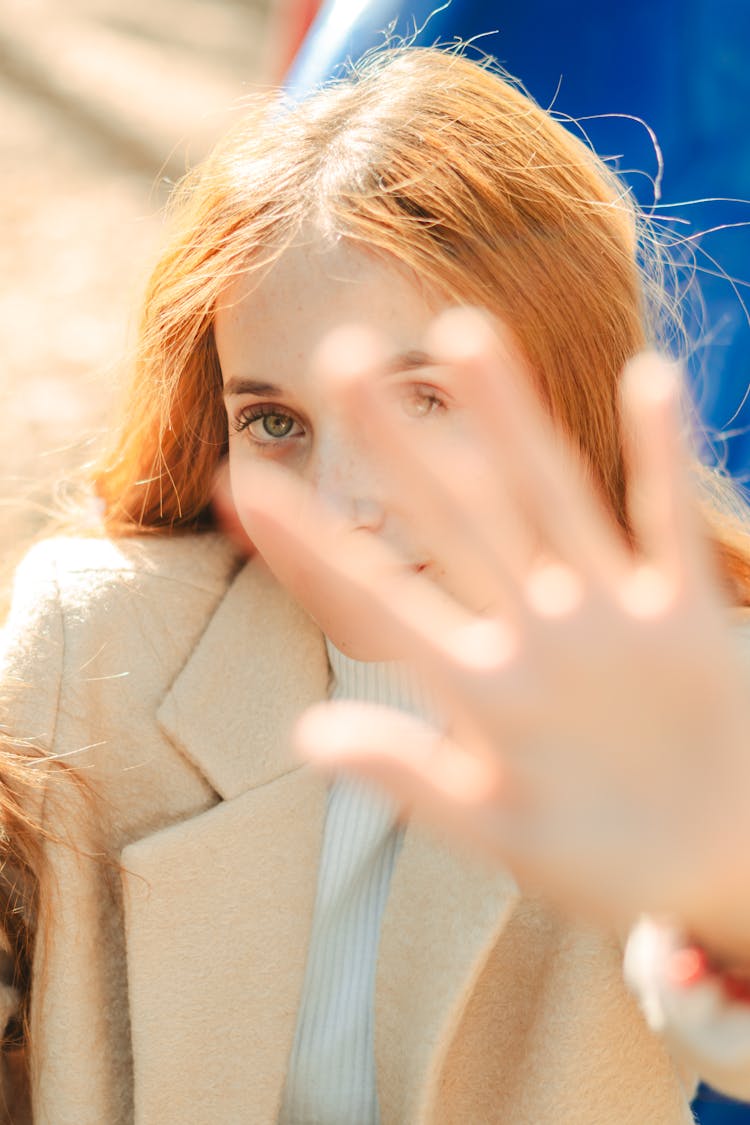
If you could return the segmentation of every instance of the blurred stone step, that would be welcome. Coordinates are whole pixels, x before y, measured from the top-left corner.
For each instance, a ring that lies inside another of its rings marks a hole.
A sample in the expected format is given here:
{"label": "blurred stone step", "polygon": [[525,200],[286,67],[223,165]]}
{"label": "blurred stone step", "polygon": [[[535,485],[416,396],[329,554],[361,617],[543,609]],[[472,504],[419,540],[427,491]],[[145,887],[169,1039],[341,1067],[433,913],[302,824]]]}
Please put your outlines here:
{"label": "blurred stone step", "polygon": [[201,67],[208,64],[215,70],[220,68],[225,75],[243,78],[264,79],[264,61],[259,55],[271,9],[275,7],[274,0],[128,0],[127,5],[120,0],[73,0],[80,17],[131,37],[171,47],[178,47]]}
{"label": "blurred stone step", "polygon": [[[94,20],[83,4],[70,6],[64,14],[51,3],[7,0],[0,10],[0,69],[29,92],[53,102],[83,128],[114,144],[128,163],[151,176],[161,171],[172,178],[183,174],[187,162],[196,161],[223,130],[240,100],[257,87],[257,77],[264,46],[265,24],[263,9],[253,7],[254,17],[227,21],[225,35],[242,28],[247,44],[234,41],[230,51],[221,51],[221,42],[201,55],[196,46],[164,41],[154,34],[153,25],[138,22],[139,35],[108,25],[100,17]],[[193,24],[193,38],[200,35],[206,5],[193,6],[193,16],[202,11],[201,20]],[[247,52],[246,75],[239,63]]]}

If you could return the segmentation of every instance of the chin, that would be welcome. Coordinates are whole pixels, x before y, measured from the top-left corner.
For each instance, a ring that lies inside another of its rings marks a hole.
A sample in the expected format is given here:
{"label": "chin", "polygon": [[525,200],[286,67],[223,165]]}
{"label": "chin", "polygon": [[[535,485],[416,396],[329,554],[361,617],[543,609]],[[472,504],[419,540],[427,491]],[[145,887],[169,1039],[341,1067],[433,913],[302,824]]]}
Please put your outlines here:
{"label": "chin", "polygon": [[[299,557],[290,552],[264,549],[266,545],[258,542],[256,536],[256,544],[265,564],[300,607],[311,617],[331,643],[342,653],[352,659],[364,662],[387,662],[402,658],[382,625],[383,613],[376,606],[358,603],[357,595],[347,594],[338,578],[307,564],[304,557]],[[420,561],[415,563],[405,562],[405,567],[421,577],[433,578],[433,566],[430,562]]]}

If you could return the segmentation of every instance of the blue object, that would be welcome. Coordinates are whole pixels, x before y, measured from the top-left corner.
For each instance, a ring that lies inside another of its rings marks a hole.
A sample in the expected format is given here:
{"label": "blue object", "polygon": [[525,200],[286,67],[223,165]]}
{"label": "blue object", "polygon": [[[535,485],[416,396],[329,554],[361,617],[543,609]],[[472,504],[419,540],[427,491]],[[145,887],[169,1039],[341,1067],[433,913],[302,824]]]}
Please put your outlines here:
{"label": "blue object", "polygon": [[704,1085],[700,1086],[697,1097],[692,1104],[693,1111],[696,1116],[697,1125],[747,1125],[750,1120],[750,1108],[747,1104],[738,1102],[721,1095]]}
{"label": "blue object", "polygon": [[[721,226],[746,225],[707,234],[698,242],[697,260],[706,312],[703,329],[690,325],[696,348],[689,363],[695,391],[707,429],[724,434],[715,444],[715,455],[740,480],[750,476],[750,328],[742,303],[750,277],[750,49],[750,5],[744,0],[630,0],[627,6],[602,4],[600,0],[529,0],[524,5],[506,0],[453,0],[440,7],[439,0],[327,0],[286,80],[290,94],[299,97],[370,48],[383,44],[385,30],[410,37],[419,45],[476,38],[476,47],[496,57],[542,105],[580,120],[601,156],[621,155],[620,170],[640,169],[625,175],[643,206],[654,204],[652,178],[657,174],[657,158],[647,129],[630,118],[642,118],[654,130],[664,155],[662,201],[668,205],[669,228],[684,238]],[[684,200],[720,197],[720,201],[678,207]],[[722,271],[739,281],[735,288],[724,278],[710,275]]]}

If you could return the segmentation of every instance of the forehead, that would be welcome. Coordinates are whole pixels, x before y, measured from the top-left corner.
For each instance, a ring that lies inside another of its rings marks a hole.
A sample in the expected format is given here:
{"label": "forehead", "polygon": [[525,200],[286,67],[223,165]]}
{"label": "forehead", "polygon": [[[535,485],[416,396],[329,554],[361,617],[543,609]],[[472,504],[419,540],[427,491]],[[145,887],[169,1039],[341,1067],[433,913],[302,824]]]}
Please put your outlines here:
{"label": "forehead", "polygon": [[218,307],[215,319],[216,344],[225,380],[235,374],[266,375],[304,368],[326,334],[343,323],[363,324],[383,335],[397,349],[417,348],[431,320],[444,304],[400,263],[368,252],[341,238],[336,243],[302,242],[289,248],[260,280],[251,275],[238,278],[228,286]]}

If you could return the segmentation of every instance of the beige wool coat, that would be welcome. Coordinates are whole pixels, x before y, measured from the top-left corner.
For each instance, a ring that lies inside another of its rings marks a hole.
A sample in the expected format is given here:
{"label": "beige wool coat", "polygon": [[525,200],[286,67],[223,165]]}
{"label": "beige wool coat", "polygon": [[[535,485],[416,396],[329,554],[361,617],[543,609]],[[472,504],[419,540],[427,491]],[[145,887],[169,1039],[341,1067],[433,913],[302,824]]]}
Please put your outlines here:
{"label": "beige wool coat", "polygon": [[[34,1125],[271,1125],[277,1118],[303,978],[325,808],[326,783],[290,753],[289,730],[300,710],[326,694],[328,670],[321,634],[255,560],[245,564],[218,536],[121,541],[54,539],[32,551],[19,571],[4,644],[2,711],[13,738],[30,740],[77,771],[90,795],[81,794],[68,772],[46,766],[41,793],[53,880],[42,910],[32,994],[32,1096]],[[695,1066],[676,1033],[671,1050],[649,1030],[622,980],[620,948],[613,938],[567,923],[540,902],[522,897],[508,874],[484,868],[417,827],[409,826],[396,868],[382,929],[375,1002],[377,1080],[383,1125],[670,1125],[688,1121]],[[750,1091],[748,1068],[715,1068],[707,1076],[740,1093]],[[9,1017],[15,999],[7,986],[0,997]]]}

